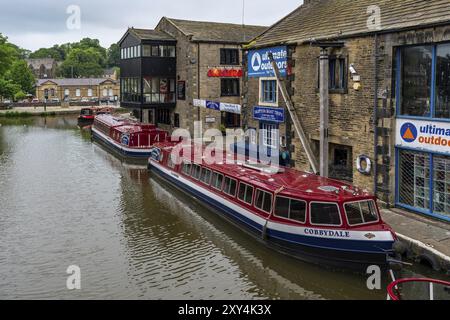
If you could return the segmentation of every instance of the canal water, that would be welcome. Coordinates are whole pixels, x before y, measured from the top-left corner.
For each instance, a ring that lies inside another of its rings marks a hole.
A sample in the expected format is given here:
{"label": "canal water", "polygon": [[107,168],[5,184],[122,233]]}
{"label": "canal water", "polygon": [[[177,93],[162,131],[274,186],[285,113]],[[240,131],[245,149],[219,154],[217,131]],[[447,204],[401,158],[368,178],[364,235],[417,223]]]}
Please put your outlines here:
{"label": "canal water", "polygon": [[[386,291],[368,291],[365,276],[329,270],[288,258],[262,246],[247,235],[194,202],[190,198],[151,176],[144,166],[124,163],[91,141],[89,130],[78,129],[75,117],[55,117],[14,120],[0,118],[0,299],[329,299],[386,299]],[[81,290],[69,291],[66,286],[68,266],[77,265],[81,270]],[[415,267],[406,274],[422,274],[433,277],[426,268]]]}

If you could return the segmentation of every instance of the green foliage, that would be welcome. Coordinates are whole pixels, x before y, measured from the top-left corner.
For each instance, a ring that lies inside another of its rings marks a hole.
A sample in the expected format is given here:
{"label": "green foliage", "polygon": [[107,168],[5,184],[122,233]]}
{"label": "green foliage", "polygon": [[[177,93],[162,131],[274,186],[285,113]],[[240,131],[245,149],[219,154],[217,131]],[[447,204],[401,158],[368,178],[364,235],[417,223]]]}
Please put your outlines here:
{"label": "green foliage", "polygon": [[112,44],[108,50],[107,56],[108,58],[107,63],[109,68],[110,67],[118,67],[120,64],[120,46],[117,44]]}
{"label": "green foliage", "polygon": [[12,65],[10,69],[6,75],[6,79],[10,80],[10,81],[20,85],[22,91],[26,93],[32,93],[36,80],[33,74],[29,68],[24,60],[17,60],[12,63]]}
{"label": "green foliage", "polygon": [[26,93],[21,90],[17,92],[16,92],[14,96],[14,101],[18,101],[23,100],[27,97]]}
{"label": "green foliage", "polygon": [[69,53],[66,60],[61,64],[60,71],[61,75],[68,78],[73,77],[97,77],[103,75],[104,65],[104,59],[101,54],[94,48],[74,48]]}

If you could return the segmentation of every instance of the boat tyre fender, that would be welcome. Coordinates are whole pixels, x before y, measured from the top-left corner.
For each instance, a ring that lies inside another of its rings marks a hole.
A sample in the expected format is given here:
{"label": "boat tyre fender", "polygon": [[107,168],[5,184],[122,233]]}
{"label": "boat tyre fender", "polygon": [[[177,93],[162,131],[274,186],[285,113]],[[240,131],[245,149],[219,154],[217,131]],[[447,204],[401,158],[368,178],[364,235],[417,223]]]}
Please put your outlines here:
{"label": "boat tyre fender", "polygon": [[[367,156],[366,155],[362,155],[357,158],[356,165],[358,172],[365,175],[370,175],[372,170],[372,163],[371,159]],[[366,167],[364,168],[362,164],[363,164],[364,161],[366,163]]]}

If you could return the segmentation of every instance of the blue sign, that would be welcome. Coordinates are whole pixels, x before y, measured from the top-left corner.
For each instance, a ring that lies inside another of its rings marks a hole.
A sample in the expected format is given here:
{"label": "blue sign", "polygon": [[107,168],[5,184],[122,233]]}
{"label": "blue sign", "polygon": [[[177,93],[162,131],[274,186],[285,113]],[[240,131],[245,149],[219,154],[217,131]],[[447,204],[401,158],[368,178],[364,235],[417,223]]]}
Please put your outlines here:
{"label": "blue sign", "polygon": [[220,103],[212,101],[206,101],[206,108],[218,111],[220,111]]}
{"label": "blue sign", "polygon": [[253,110],[253,118],[256,120],[263,121],[280,123],[284,123],[285,121],[285,109],[283,108],[272,108],[255,106]]}
{"label": "blue sign", "polygon": [[248,75],[250,78],[265,77],[271,77],[275,76],[269,57],[269,53],[273,53],[274,60],[277,64],[278,68],[282,77],[287,75],[287,49],[286,45],[281,47],[268,48],[257,50],[253,50],[249,51],[248,60]]}
{"label": "blue sign", "polygon": [[400,133],[403,140],[408,143],[412,143],[415,142],[418,136],[418,131],[415,125],[411,123],[405,123],[401,128],[401,129]]}

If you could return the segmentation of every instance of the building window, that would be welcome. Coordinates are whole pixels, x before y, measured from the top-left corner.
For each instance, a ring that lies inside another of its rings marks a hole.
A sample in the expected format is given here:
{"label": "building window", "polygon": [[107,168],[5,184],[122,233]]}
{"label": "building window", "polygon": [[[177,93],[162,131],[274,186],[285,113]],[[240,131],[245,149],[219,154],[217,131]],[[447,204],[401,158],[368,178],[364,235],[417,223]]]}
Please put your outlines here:
{"label": "building window", "polygon": [[141,90],[140,79],[136,78],[123,78],[121,79],[122,83],[122,89],[121,98],[123,102],[140,102],[141,100]]}
{"label": "building window", "polygon": [[437,70],[436,75],[437,77],[436,82],[436,89],[435,118],[441,118],[450,119],[450,44],[446,44],[437,46]]}
{"label": "building window", "polygon": [[108,91],[106,88],[102,90],[102,93],[103,97],[107,97],[108,95]]}
{"label": "building window", "polygon": [[108,92],[109,97],[113,97],[114,95],[113,89],[109,89]]}
{"label": "building window", "polygon": [[70,95],[70,90],[69,89],[65,89],[64,92],[65,97],[69,97]]}
{"label": "building window", "polygon": [[450,43],[443,44],[416,46],[400,48],[398,52],[397,60],[400,66],[397,79],[398,105],[398,111],[400,116],[409,116],[440,119],[450,119]]}
{"label": "building window", "polygon": [[92,97],[93,95],[93,90],[92,89],[88,89],[88,97]]}
{"label": "building window", "polygon": [[[347,90],[347,78],[346,59],[342,57],[330,56],[329,59],[329,90],[332,92],[342,92]],[[317,77],[318,84],[317,86],[320,90],[320,60],[318,60],[318,79]]]}
{"label": "building window", "polygon": [[221,96],[239,96],[240,94],[240,83],[239,79],[221,79]]}
{"label": "building window", "polygon": [[143,57],[151,57],[152,47],[149,45],[143,45]]}
{"label": "building window", "polygon": [[341,145],[330,144],[330,148],[332,153],[332,157],[330,165],[330,177],[334,179],[343,180],[353,182],[353,151],[352,147]]}
{"label": "building window", "polygon": [[176,128],[180,128],[180,115],[177,113],[175,113],[174,116],[174,127]]}
{"label": "building window", "polygon": [[241,126],[241,115],[227,112],[223,112],[222,115],[222,124],[227,128],[240,128]]}
{"label": "building window", "polygon": [[151,49],[151,56],[155,57],[159,57],[160,56],[160,52],[159,48],[161,47],[154,45],[156,46],[152,46]]}
{"label": "building window", "polygon": [[402,64],[401,69],[401,115],[428,117],[431,115],[431,93],[432,71],[432,46],[418,46],[416,47],[411,47],[403,48],[401,60]]}
{"label": "building window", "polygon": [[279,140],[278,138],[279,134],[279,130],[277,124],[263,123],[262,122],[261,127],[262,141],[264,146],[267,147],[274,149],[277,149],[279,145]]}
{"label": "building window", "polygon": [[76,89],[76,97],[81,97],[81,90],[80,89]]}
{"label": "building window", "polygon": [[166,109],[161,109],[156,111],[157,122],[161,124],[163,124],[170,125],[171,123],[170,110]]}
{"label": "building window", "polygon": [[53,87],[50,91],[50,94],[53,98],[55,95],[55,90]]}
{"label": "building window", "polygon": [[220,52],[220,64],[223,65],[239,65],[239,50],[237,49],[221,49]]}
{"label": "building window", "polygon": [[264,104],[277,105],[278,101],[278,87],[277,80],[271,79],[260,79],[260,104]]}
{"label": "building window", "polygon": [[143,80],[144,85],[143,89],[144,97],[144,103],[150,103],[154,104],[161,103],[175,103],[176,99],[175,95],[176,91],[175,79],[171,79],[155,77],[154,78],[148,77],[144,77]]}

